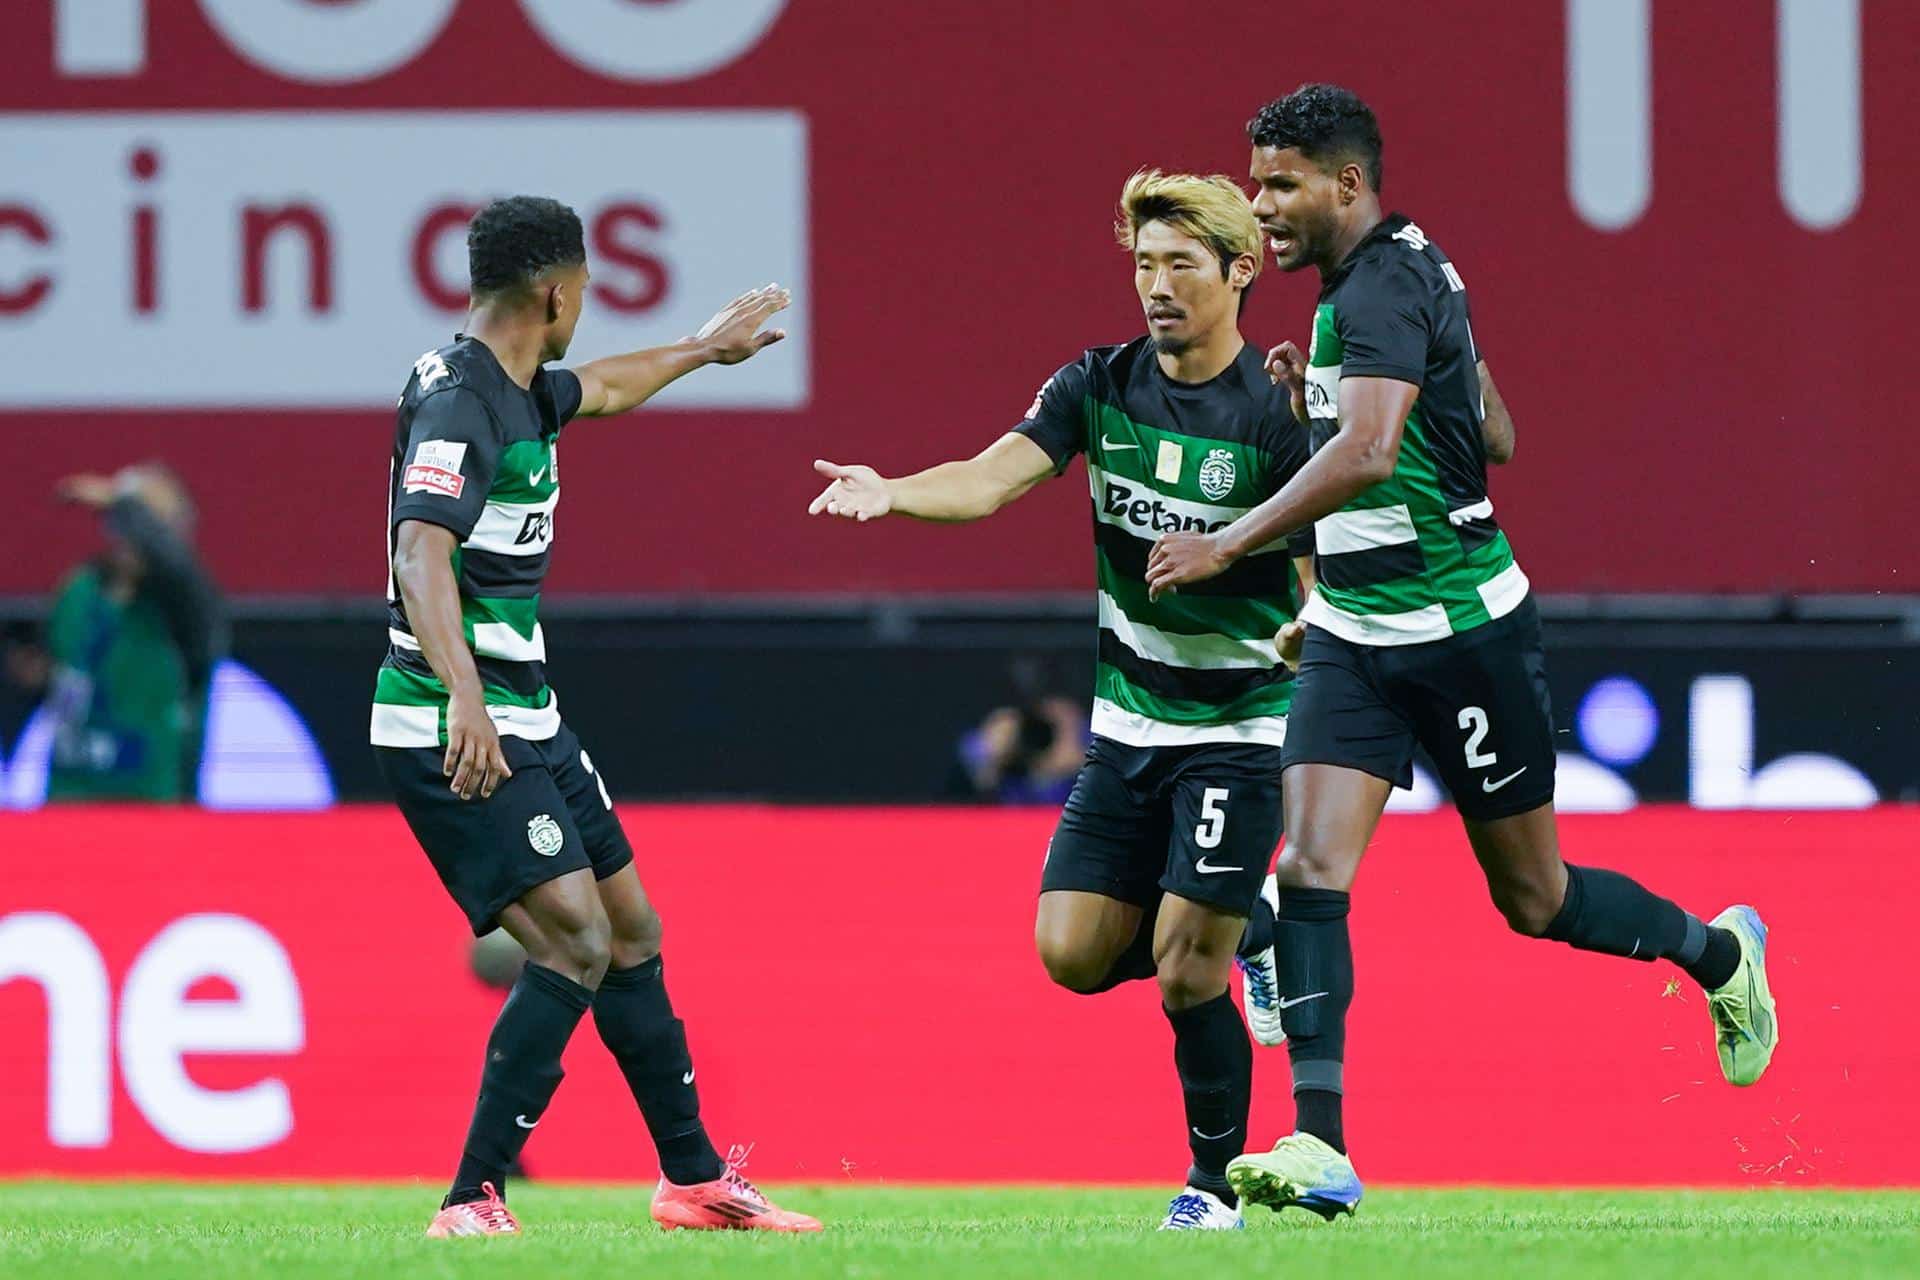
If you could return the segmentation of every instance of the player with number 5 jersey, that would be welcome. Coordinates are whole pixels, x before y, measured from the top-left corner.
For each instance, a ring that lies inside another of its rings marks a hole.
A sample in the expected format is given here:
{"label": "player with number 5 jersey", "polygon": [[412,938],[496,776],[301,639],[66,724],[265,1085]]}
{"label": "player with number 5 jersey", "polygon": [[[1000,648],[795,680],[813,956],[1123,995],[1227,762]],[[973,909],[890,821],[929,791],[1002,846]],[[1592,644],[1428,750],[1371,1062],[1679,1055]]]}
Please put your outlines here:
{"label": "player with number 5 jersey", "polygon": [[666,1228],[818,1230],[818,1221],[774,1207],[740,1173],[741,1156],[722,1160],[704,1130],[685,1032],[668,999],[659,951],[661,926],[633,868],[633,852],[593,762],[564,721],[543,669],[547,650],[537,611],[555,529],[561,432],[573,418],[624,413],[674,380],[707,364],[739,364],[785,335],[760,327],[789,303],[786,291],[772,285],[739,296],[692,338],[664,347],[589,362],[571,370],[546,368],[569,348],[589,278],[579,218],[554,200],[518,196],[488,204],[468,228],[472,298],[466,334],[417,360],[398,405],[388,491],[389,649],[376,680],[370,731],[379,765],[409,826],[477,936],[501,926],[524,948],[528,959],[490,1034],[470,1129],[449,1191],[427,1232],[432,1237],[518,1233],[505,1200],[506,1174],[559,1086],[561,1054],[587,1010],[629,1084],[654,1144],[662,1172],[650,1212]]}
{"label": "player with number 5 jersey", "polygon": [[[1555,740],[1537,612],[1485,486],[1490,438],[1510,454],[1512,425],[1488,432],[1489,386],[1470,323],[1467,282],[1423,227],[1381,209],[1382,141],[1372,110],[1348,90],[1316,83],[1266,105],[1248,125],[1256,213],[1281,270],[1317,269],[1322,284],[1308,349],[1275,348],[1268,367],[1312,432],[1313,458],[1274,496],[1221,530],[1167,533],[1154,548],[1147,575],[1151,597],[1200,589],[1298,529],[1315,529],[1318,585],[1301,615],[1307,627],[1284,765],[1289,846],[1277,865],[1279,1021],[1293,1064],[1297,1127],[1269,1152],[1234,1161],[1232,1185],[1257,1204],[1351,1211],[1361,1194],[1343,1132],[1345,1021],[1354,986],[1346,917],[1355,873],[1394,785],[1409,784],[1415,745],[1425,748],[1449,788],[1496,905],[1514,931],[1609,955],[1674,962],[1705,989],[1724,1077],[1736,1085],[1753,1084],[1768,1065],[1779,1037],[1764,966],[1766,930],[1751,907],[1732,906],[1709,924],[1619,873],[1563,861],[1554,815]],[[1591,1028],[1603,1011],[1553,1010],[1553,1024]]]}
{"label": "player with number 5 jersey", "polygon": [[1242,1223],[1225,1165],[1243,1149],[1251,1085],[1251,1045],[1227,991],[1237,950],[1258,960],[1272,952],[1272,916],[1258,895],[1281,830],[1280,764],[1293,694],[1292,672],[1276,657],[1275,634],[1293,622],[1308,543],[1278,544],[1189,594],[1150,600],[1143,577],[1153,540],[1167,529],[1220,529],[1281,488],[1306,460],[1307,437],[1238,328],[1239,311],[1260,267],[1260,238],[1247,198],[1230,179],[1141,171],[1124,186],[1117,232],[1129,255],[1148,334],[1125,344],[1092,348],[1045,381],[1023,420],[977,456],[891,480],[866,467],[815,463],[830,482],[810,510],[865,522],[894,513],[941,522],[984,518],[1083,455],[1091,496],[1099,629],[1092,745],[1046,854],[1036,921],[1036,946],[1053,981],[1075,993],[1099,993],[1131,979],[1158,978],[1185,1104],[1191,1168],[1162,1225],[1170,1229],[1233,1228]]}

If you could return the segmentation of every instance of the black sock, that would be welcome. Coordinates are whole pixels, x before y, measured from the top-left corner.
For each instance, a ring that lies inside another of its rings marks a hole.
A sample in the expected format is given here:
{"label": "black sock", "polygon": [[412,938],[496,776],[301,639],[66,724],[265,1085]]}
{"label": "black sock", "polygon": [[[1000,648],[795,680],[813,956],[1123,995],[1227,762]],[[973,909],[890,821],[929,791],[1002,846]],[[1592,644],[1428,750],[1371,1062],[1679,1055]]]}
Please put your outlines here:
{"label": "black sock", "polygon": [[530,963],[525,966],[500,1011],[489,1038],[480,1089],[459,1167],[443,1206],[482,1199],[481,1182],[491,1182],[504,1195],[506,1170],[519,1154],[562,1079],[561,1056],[578,1023],[594,999],[593,991],[554,971]]}
{"label": "black sock", "polygon": [[1346,1150],[1342,1117],[1345,1022],[1354,991],[1354,967],[1348,923],[1350,894],[1335,890],[1282,888],[1274,933],[1282,1019],[1292,1068],[1297,1130],[1312,1134],[1344,1154]]}
{"label": "black sock", "polygon": [[684,1185],[717,1179],[725,1169],[701,1122],[693,1068],[681,1020],[674,1015],[664,984],[662,960],[657,956],[635,967],[607,971],[594,1005],[594,1019],[601,1038],[616,1059],[638,1105],[656,1147],[664,1176],[673,1183]]}
{"label": "black sock", "polygon": [[1269,906],[1264,897],[1259,897],[1254,903],[1241,941],[1237,949],[1237,954],[1242,957],[1252,957],[1274,945],[1276,929],[1276,920],[1273,908]]}
{"label": "black sock", "polygon": [[1568,882],[1564,902],[1544,935],[1579,949],[1647,961],[1671,959],[1708,990],[1723,984],[1731,977],[1739,958],[1738,941],[1727,930],[1711,929],[1696,917],[1618,872],[1567,864]]}
{"label": "black sock", "polygon": [[1252,1049],[1243,1021],[1229,994],[1223,991],[1218,997],[1187,1009],[1165,1011],[1175,1037],[1174,1060],[1183,1091],[1189,1144],[1193,1162],[1188,1181],[1221,1197],[1230,1206],[1238,1203],[1224,1177],[1227,1163],[1244,1150],[1251,1091]]}

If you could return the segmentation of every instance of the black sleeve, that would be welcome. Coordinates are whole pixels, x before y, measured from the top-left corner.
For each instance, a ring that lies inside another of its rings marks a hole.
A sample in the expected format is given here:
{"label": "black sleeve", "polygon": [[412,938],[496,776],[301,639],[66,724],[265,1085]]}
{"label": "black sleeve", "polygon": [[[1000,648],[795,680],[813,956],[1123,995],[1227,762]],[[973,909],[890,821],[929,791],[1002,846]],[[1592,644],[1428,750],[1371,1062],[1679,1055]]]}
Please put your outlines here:
{"label": "black sleeve", "polygon": [[1013,429],[1037,443],[1053,461],[1056,476],[1063,472],[1075,456],[1086,449],[1086,402],[1088,383],[1086,372],[1079,362],[1062,368],[1042,385],[1024,419]]}
{"label": "black sleeve", "polygon": [[567,368],[547,368],[542,370],[542,391],[553,417],[553,424],[556,429],[567,424],[579,411],[584,394],[578,374]]}
{"label": "black sleeve", "polygon": [[499,427],[478,394],[458,385],[430,393],[414,411],[402,467],[400,490],[390,517],[395,526],[408,518],[441,525],[465,541],[482,513],[504,447]]}
{"label": "black sleeve", "polygon": [[1424,385],[1428,352],[1436,326],[1432,293],[1409,254],[1409,258],[1396,261],[1392,256],[1362,265],[1342,289],[1335,305],[1336,330],[1342,345],[1341,376],[1378,376]]}
{"label": "black sleeve", "polygon": [[105,515],[107,526],[139,552],[147,568],[141,591],[159,607],[168,630],[181,655],[191,688],[202,691],[210,680],[213,665],[225,648],[225,621],[219,592],[189,543],[138,498],[124,495],[107,508]]}

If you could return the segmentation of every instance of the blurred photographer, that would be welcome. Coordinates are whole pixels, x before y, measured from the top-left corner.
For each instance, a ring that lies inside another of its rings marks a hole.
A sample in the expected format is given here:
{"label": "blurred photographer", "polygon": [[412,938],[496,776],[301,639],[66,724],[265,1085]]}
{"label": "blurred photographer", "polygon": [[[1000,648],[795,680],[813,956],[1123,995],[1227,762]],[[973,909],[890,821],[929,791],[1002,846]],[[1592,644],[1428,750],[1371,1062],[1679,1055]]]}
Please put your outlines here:
{"label": "blurred photographer", "polygon": [[100,513],[107,546],[98,556],[76,569],[61,587],[48,620],[45,644],[54,664],[45,702],[56,723],[48,783],[48,801],[123,800],[178,802],[194,798],[210,680],[215,663],[226,647],[226,628],[220,596],[192,545],[193,508],[185,487],[169,468],[146,462],[108,476],[85,474],[65,478],[55,489],[60,501]]}
{"label": "blurred photographer", "polygon": [[1064,801],[1081,766],[1090,740],[1087,708],[1052,691],[1039,663],[1023,659],[1012,667],[1013,702],[989,712],[978,727],[961,736],[951,792],[980,801],[1010,804],[1058,804]]}

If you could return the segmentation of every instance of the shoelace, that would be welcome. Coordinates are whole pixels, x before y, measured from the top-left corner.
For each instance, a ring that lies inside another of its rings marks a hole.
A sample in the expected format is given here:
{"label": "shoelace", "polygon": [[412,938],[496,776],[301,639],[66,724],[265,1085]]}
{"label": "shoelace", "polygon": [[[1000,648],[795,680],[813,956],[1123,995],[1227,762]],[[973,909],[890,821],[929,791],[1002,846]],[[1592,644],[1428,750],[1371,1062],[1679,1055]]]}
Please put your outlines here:
{"label": "shoelace", "polygon": [[1719,1031],[1719,1040],[1731,1045],[1754,1037],[1743,1025],[1748,1015],[1745,991],[1735,991],[1730,984],[1728,988],[1710,995],[1709,1004],[1711,1015]]}
{"label": "shoelace", "polygon": [[1255,1005],[1263,1011],[1273,1009],[1277,1003],[1277,988],[1265,966],[1255,965],[1236,955],[1235,962],[1249,981],[1249,993]]}
{"label": "shoelace", "polygon": [[487,1198],[467,1206],[472,1217],[483,1227],[490,1231],[503,1230],[517,1230],[517,1224],[492,1183],[482,1183],[481,1189]]}
{"label": "shoelace", "polygon": [[1173,1198],[1168,1211],[1167,1224],[1178,1227],[1198,1227],[1208,1216],[1208,1204],[1199,1194],[1183,1193]]}
{"label": "shoelace", "polygon": [[725,1161],[726,1166],[723,1178],[733,1193],[761,1206],[770,1206],[765,1197],[745,1176],[743,1172],[755,1144],[749,1143],[744,1145],[736,1143],[731,1145]]}

